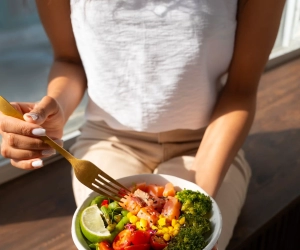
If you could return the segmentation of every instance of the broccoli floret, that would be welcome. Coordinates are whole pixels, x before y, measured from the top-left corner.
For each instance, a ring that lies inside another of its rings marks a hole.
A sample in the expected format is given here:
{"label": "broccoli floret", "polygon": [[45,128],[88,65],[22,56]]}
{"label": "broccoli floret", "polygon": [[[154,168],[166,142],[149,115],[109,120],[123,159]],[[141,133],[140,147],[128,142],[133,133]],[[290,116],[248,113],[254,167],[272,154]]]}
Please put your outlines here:
{"label": "broccoli floret", "polygon": [[207,244],[207,243],[199,228],[189,227],[185,227],[187,228],[181,228],[178,234],[173,238],[171,240],[168,245],[164,250],[199,250],[204,249]]}
{"label": "broccoli floret", "polygon": [[211,225],[209,220],[206,215],[211,211],[212,207],[212,201],[209,196],[203,194],[198,191],[193,191],[184,189],[176,194],[177,199],[182,203],[181,210],[183,214],[180,216],[185,218],[185,222],[180,228],[179,232],[176,236],[172,238],[168,245],[164,250],[199,250],[204,249],[207,244],[206,237],[205,235],[211,231]]}
{"label": "broccoli floret", "polygon": [[186,214],[182,216],[180,216],[185,218],[185,222],[182,226],[182,228],[192,227],[193,228],[197,228],[198,230],[202,235],[210,231],[211,229],[211,224],[208,218],[203,217],[190,214]]}
{"label": "broccoli floret", "polygon": [[203,216],[210,212],[212,208],[212,202],[209,196],[206,195],[198,191],[187,190],[185,189],[176,193],[176,196],[178,199],[182,204],[181,211],[186,214],[190,214]]}
{"label": "broccoli floret", "polygon": [[170,241],[168,245],[164,250],[193,250],[195,249],[200,250],[204,248],[207,244],[206,240],[204,235],[211,230],[211,225],[209,219],[204,217],[190,214],[186,214],[180,217],[185,217],[185,223],[181,227],[178,234]]}

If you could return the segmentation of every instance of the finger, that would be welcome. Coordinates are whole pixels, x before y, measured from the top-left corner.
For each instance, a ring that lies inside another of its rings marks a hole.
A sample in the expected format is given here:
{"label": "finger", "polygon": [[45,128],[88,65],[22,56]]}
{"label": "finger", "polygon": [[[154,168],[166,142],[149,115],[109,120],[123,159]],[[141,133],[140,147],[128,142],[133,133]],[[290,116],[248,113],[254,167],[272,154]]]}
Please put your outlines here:
{"label": "finger", "polygon": [[48,144],[44,143],[41,139],[32,137],[29,137],[21,135],[10,133],[5,133],[2,133],[2,145],[7,147],[8,149],[10,148],[23,149],[38,150],[42,150],[51,148]]}
{"label": "finger", "polygon": [[218,245],[217,244],[211,249],[214,250],[218,250]]}
{"label": "finger", "polygon": [[46,135],[46,131],[38,125],[26,122],[16,118],[12,117],[5,116],[4,118],[2,114],[1,113],[0,126],[0,132],[12,133],[27,136],[31,136],[31,137],[35,136],[39,136]]}
{"label": "finger", "polygon": [[[2,145],[8,147],[21,149],[40,150],[49,149],[52,147],[45,143],[40,139],[38,138],[29,137],[21,135],[9,133],[2,133]],[[63,146],[63,140],[57,139],[53,139],[58,145]]]}
{"label": "finger", "polygon": [[35,104],[36,103],[22,102],[10,102],[11,105],[22,114],[29,112],[34,108]]}
{"label": "finger", "polygon": [[9,147],[5,147],[7,146],[5,144],[1,146],[1,153],[3,157],[13,159],[20,161],[21,160],[28,160],[37,158],[41,158],[50,156],[56,154],[56,152],[54,149],[36,150],[17,149]]}
{"label": "finger", "polygon": [[42,124],[46,121],[48,117],[52,116],[59,112],[59,107],[56,101],[52,98],[48,96],[45,96],[42,100],[34,105],[33,109],[32,109],[28,112],[24,114],[24,120],[30,122],[41,125]]}
{"label": "finger", "polygon": [[26,160],[21,160],[11,159],[11,165],[13,165],[15,167],[26,170],[31,170],[43,167],[44,165],[43,159],[37,158],[36,159]]}

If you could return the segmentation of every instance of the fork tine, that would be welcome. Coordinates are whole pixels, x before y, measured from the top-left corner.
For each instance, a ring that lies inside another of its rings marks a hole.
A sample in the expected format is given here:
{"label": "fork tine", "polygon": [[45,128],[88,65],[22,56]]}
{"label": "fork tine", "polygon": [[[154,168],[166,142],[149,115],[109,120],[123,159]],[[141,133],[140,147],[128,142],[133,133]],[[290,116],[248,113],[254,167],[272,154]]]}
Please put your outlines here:
{"label": "fork tine", "polygon": [[102,182],[96,178],[95,181],[98,183],[93,182],[95,183],[92,184],[99,185],[99,189],[100,188],[107,191],[108,192],[112,193],[111,194],[119,197],[122,198],[122,195],[120,193],[110,189],[107,187],[106,188],[106,184],[107,184],[109,183]]}
{"label": "fork tine", "polygon": [[102,190],[103,187],[99,187],[102,186],[102,185],[99,186],[93,183],[88,187],[97,193],[101,194],[102,195],[103,195],[108,198],[116,201],[119,202],[121,201],[120,197],[113,196],[107,193]]}
{"label": "fork tine", "polygon": [[100,183],[104,184],[109,187],[115,190],[118,194],[119,197],[120,195],[120,190],[121,192],[120,188],[115,186],[108,182],[106,182],[108,181],[101,176],[99,175],[94,179],[96,180]]}
{"label": "fork tine", "polygon": [[101,174],[98,175],[105,178],[108,180],[118,186],[124,190],[122,191],[126,191],[126,193],[131,193],[131,191],[127,188],[118,182],[107,174],[100,169],[99,169],[101,173]]}

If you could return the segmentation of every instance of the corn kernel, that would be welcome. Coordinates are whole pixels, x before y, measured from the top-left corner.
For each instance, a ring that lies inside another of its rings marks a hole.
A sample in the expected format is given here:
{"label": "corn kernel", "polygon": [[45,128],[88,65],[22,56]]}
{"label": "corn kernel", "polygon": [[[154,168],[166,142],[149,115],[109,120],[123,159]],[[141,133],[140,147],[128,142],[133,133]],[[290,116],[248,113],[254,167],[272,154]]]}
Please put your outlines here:
{"label": "corn kernel", "polygon": [[136,224],[135,224],[137,229],[141,229],[140,221],[137,221]]}
{"label": "corn kernel", "polygon": [[185,222],[185,217],[182,217],[179,221],[179,222],[182,226]]}
{"label": "corn kernel", "polygon": [[129,218],[130,223],[135,224],[138,220],[137,216],[133,215]]}
{"label": "corn kernel", "polygon": [[161,226],[167,225],[166,224],[166,218],[161,218],[158,220],[158,224]]}
{"label": "corn kernel", "polygon": [[177,223],[174,227],[175,230],[179,230],[181,225]]}
{"label": "corn kernel", "polygon": [[151,229],[156,230],[159,228],[157,227],[153,225],[152,224]]}
{"label": "corn kernel", "polygon": [[167,227],[165,227],[162,229],[163,233],[168,233],[169,231]]}
{"label": "corn kernel", "polygon": [[173,232],[173,236],[176,236],[179,232],[179,230],[174,230]]}
{"label": "corn kernel", "polygon": [[177,221],[176,219],[172,219],[171,225],[174,227],[176,225]]}
{"label": "corn kernel", "polygon": [[164,234],[162,230],[157,230],[156,234],[159,235],[163,235]]}
{"label": "corn kernel", "polygon": [[130,212],[128,212],[127,215],[128,220],[131,216],[132,216],[134,215]]}
{"label": "corn kernel", "polygon": [[148,223],[145,219],[141,219],[140,222],[141,227],[146,228]]}
{"label": "corn kernel", "polygon": [[163,235],[163,239],[166,241],[169,241],[171,237],[168,233],[166,233]]}

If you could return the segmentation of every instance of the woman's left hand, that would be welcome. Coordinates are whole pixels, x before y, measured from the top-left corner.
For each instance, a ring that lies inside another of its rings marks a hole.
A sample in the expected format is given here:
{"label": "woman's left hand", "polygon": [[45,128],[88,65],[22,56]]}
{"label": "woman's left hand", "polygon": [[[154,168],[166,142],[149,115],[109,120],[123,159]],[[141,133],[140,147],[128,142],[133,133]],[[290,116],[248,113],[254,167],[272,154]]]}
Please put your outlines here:
{"label": "woman's left hand", "polygon": [[216,244],[212,249],[213,250],[218,250],[218,248]]}

